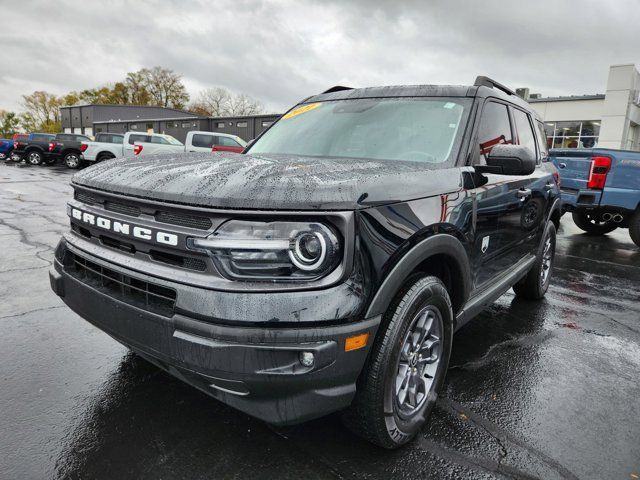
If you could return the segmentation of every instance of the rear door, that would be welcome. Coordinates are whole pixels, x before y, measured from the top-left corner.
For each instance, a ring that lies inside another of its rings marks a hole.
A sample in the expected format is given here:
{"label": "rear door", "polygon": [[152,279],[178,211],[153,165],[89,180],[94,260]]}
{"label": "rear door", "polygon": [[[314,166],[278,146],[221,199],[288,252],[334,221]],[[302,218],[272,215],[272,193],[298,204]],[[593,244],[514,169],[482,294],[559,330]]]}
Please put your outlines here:
{"label": "rear door", "polygon": [[501,220],[503,224],[502,230],[507,237],[506,245],[508,261],[513,264],[528,255],[536,252],[548,208],[549,192],[554,186],[553,181],[547,171],[541,167],[544,154],[536,140],[536,130],[534,120],[529,113],[512,105],[510,109],[515,136],[515,143],[526,147],[537,157],[536,169],[532,174],[524,176],[509,176],[509,186],[508,205],[506,214]]}
{"label": "rear door", "polygon": [[211,133],[197,132],[187,139],[187,152],[210,152],[215,144],[215,140],[216,136]]}

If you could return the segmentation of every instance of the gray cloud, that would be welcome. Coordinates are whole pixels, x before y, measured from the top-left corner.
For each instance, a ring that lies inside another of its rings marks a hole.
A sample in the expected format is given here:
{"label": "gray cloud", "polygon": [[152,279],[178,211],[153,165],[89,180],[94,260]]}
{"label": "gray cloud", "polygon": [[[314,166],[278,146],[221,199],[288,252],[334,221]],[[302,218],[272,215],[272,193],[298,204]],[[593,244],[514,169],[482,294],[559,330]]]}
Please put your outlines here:
{"label": "gray cloud", "polygon": [[485,0],[481,2],[441,1],[278,1],[256,0],[108,2],[48,1],[2,1],[2,9],[11,19],[0,32],[5,61],[0,76],[0,109],[19,109],[20,95],[41,88],[58,94],[121,80],[128,71],[161,64],[181,73],[192,95],[202,88],[219,85],[261,99],[271,111],[279,111],[302,98],[338,83],[359,86],[414,83],[440,83],[469,84],[477,74],[487,74],[511,86],[526,86],[545,95],[593,93],[603,91],[609,64],[638,62],[640,11],[634,1],[533,2]]}

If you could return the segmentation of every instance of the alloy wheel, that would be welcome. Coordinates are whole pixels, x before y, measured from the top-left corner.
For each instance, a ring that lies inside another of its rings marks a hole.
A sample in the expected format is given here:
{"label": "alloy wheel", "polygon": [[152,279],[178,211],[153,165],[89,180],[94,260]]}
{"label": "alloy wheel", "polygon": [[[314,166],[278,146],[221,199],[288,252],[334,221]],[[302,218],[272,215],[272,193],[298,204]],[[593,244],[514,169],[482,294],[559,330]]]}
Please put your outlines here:
{"label": "alloy wheel", "polygon": [[395,400],[401,415],[410,416],[417,412],[424,404],[433,386],[442,354],[442,346],[441,341],[443,329],[443,321],[439,310],[433,306],[427,306],[418,312],[412,320],[402,344],[395,382]]}

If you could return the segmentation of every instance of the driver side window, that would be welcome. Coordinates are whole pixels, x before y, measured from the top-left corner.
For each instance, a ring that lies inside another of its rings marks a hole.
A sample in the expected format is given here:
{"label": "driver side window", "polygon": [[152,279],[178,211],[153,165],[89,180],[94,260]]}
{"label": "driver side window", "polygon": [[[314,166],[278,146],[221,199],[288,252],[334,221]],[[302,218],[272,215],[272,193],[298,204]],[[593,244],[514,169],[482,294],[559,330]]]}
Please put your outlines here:
{"label": "driver side window", "polygon": [[487,102],[483,110],[478,133],[478,140],[480,156],[479,160],[481,164],[486,164],[486,159],[493,147],[498,144],[512,144],[513,142],[510,123],[507,106],[503,104],[495,102]]}

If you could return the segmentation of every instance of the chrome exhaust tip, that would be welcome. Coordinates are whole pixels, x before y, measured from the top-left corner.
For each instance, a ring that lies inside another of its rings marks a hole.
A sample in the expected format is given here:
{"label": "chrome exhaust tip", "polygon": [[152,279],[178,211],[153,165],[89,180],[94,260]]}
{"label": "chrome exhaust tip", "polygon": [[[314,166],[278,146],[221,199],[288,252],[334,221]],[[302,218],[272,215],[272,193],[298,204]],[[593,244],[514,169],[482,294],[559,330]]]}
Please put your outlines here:
{"label": "chrome exhaust tip", "polygon": [[602,219],[605,221],[611,221],[613,217],[614,216],[610,213],[605,213],[602,215]]}
{"label": "chrome exhaust tip", "polygon": [[622,222],[622,221],[624,218],[622,214],[616,213],[618,214],[613,215],[612,218],[614,222],[618,223]]}

